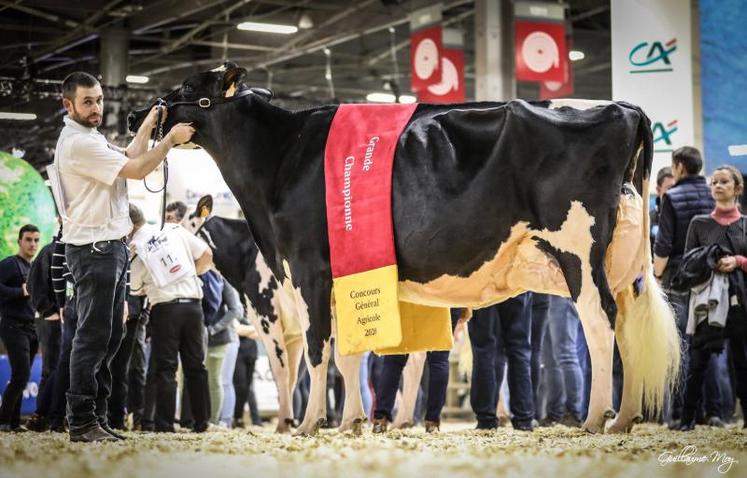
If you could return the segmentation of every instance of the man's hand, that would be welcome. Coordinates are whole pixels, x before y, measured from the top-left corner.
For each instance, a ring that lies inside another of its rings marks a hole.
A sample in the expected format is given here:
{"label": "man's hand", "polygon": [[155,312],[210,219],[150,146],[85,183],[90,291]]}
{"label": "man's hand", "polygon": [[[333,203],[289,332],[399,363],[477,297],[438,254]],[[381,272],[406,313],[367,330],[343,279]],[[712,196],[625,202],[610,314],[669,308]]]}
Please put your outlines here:
{"label": "man's hand", "polygon": [[44,320],[49,321],[57,321],[61,319],[61,317],[59,313],[56,313],[44,318]]}
{"label": "man's hand", "polygon": [[252,339],[258,339],[258,334],[256,330],[253,326],[247,325],[242,324],[237,321],[235,327],[237,334],[241,337]]}
{"label": "man's hand", "polygon": [[162,111],[161,122],[163,123],[167,116],[167,108],[164,106],[157,106],[153,106],[144,120],[140,128],[146,128],[146,131],[150,131],[157,126],[158,110],[161,109]]}
{"label": "man's hand", "polygon": [[735,256],[725,256],[720,259],[718,263],[718,271],[725,273],[729,273],[733,271],[737,268],[737,261]]}
{"label": "man's hand", "polygon": [[169,132],[165,138],[169,143],[171,147],[189,142],[195,132],[195,128],[191,126],[191,123],[177,123]]}
{"label": "man's hand", "polygon": [[30,295],[27,288],[27,284],[25,283],[24,282],[21,286],[23,294],[24,297],[28,297]]}

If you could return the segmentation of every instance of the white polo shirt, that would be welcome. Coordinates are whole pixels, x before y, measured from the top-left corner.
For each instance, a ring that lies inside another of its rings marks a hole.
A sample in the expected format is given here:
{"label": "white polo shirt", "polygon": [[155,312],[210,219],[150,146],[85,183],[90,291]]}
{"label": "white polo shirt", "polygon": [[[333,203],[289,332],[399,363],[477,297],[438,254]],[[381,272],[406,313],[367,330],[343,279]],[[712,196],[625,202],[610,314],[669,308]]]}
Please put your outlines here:
{"label": "white polo shirt", "polygon": [[[171,301],[175,299],[203,299],[202,281],[195,275],[190,276],[164,287],[157,287],[140,257],[135,257],[131,264],[131,291],[136,292],[142,289],[148,297],[149,301],[152,305]],[[179,246],[184,247],[190,257],[195,261],[210,247],[202,240],[195,236],[179,225],[172,224],[165,227],[174,227],[175,236],[181,240]],[[153,235],[158,233],[158,229],[149,225],[144,225],[132,236],[132,245],[148,241]]]}
{"label": "white polo shirt", "polygon": [[61,186],[67,208],[63,216],[63,234],[62,241],[68,244],[82,245],[100,241],[119,239],[130,233],[132,226],[129,216],[129,208],[126,179],[118,176],[128,159],[124,154],[124,150],[108,143],[105,137],[94,128],[88,128],[65,116],[64,121],[65,125],[60,134],[55,152],[55,163],[59,172]]}

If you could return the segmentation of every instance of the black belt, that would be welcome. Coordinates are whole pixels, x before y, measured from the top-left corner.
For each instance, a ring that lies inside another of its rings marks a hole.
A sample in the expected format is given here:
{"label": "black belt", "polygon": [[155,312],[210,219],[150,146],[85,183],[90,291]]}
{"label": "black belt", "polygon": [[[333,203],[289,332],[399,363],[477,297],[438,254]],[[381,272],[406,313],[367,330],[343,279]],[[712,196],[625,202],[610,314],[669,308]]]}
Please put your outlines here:
{"label": "black belt", "polygon": [[160,305],[179,304],[196,303],[200,301],[200,299],[192,298],[178,298],[170,301],[165,302],[161,302],[157,304],[154,304],[153,307],[160,306]]}

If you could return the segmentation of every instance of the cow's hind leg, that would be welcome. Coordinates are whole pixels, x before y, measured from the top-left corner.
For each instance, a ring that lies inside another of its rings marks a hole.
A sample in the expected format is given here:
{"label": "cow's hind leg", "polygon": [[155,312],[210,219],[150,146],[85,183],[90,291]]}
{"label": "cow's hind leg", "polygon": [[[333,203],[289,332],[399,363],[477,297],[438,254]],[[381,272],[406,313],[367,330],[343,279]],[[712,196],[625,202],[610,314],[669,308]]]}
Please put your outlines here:
{"label": "cow's hind leg", "polygon": [[[615,336],[623,364],[624,376],[621,405],[616,418],[607,431],[613,433],[626,433],[631,431],[635,423],[641,422],[643,418],[641,413],[643,388],[641,380],[636,376],[637,371],[633,360],[631,346],[628,342],[629,336],[624,329],[628,321],[635,319],[622,311],[616,322]],[[629,309],[632,305],[632,293],[629,289],[619,294],[621,309]]]}
{"label": "cow's hind leg", "polygon": [[338,347],[335,347],[335,362],[343,378],[345,391],[344,405],[341,423],[339,429],[340,432],[351,431],[355,434],[360,434],[362,431],[362,425],[366,419],[366,415],[363,408],[360,387],[360,367],[362,354],[344,355],[339,354]]}
{"label": "cow's hind leg", "polygon": [[305,412],[303,421],[296,431],[294,436],[313,436],[317,434],[320,428],[326,422],[326,403],[327,373],[330,354],[330,344],[329,339],[325,341],[321,347],[322,354],[320,363],[313,365],[312,361],[309,355],[308,344],[305,346],[307,367],[310,375],[310,384],[309,399]]}
{"label": "cow's hind leg", "polygon": [[427,355],[426,352],[416,352],[410,354],[403,372],[403,389],[400,402],[396,416],[393,422],[392,429],[406,428],[414,425],[414,413],[417,400],[417,396]]}

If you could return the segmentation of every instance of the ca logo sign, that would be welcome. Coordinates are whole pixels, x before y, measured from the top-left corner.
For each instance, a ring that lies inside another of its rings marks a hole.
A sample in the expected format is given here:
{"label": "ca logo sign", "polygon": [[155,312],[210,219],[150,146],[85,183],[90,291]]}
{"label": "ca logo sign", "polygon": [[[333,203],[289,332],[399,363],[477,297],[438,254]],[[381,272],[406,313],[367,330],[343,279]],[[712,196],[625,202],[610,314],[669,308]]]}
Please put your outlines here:
{"label": "ca logo sign", "polygon": [[630,51],[629,58],[630,64],[638,68],[630,70],[630,73],[646,73],[669,72],[673,71],[670,55],[677,49],[677,40],[674,38],[663,44],[659,41],[649,42],[642,42],[637,45]]}
{"label": "ca logo sign", "polygon": [[654,141],[654,152],[669,152],[673,151],[672,135],[678,130],[678,120],[675,119],[665,125],[663,122],[657,122],[653,123],[652,130]]}

